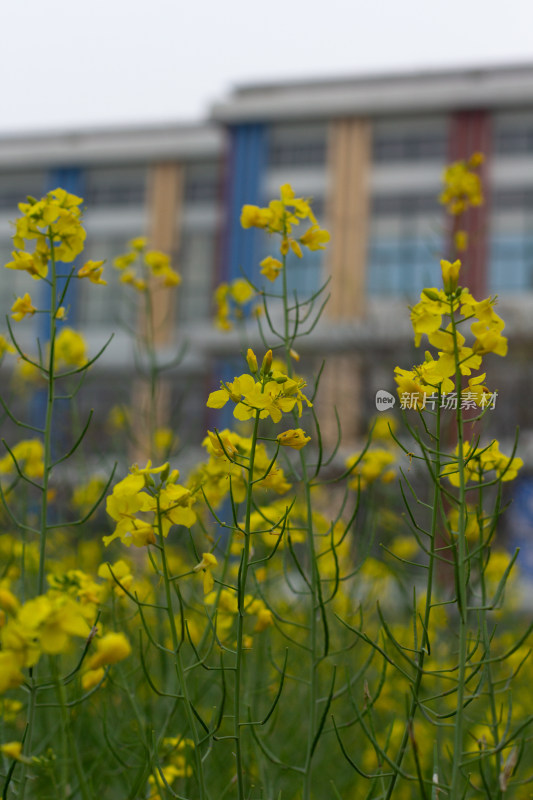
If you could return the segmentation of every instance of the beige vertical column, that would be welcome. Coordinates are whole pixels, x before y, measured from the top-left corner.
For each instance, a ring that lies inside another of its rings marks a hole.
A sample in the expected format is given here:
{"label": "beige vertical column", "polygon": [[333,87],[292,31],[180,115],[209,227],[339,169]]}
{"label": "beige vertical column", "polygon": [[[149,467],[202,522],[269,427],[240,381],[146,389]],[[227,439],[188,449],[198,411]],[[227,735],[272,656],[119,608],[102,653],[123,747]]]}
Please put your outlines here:
{"label": "beige vertical column", "polygon": [[[148,179],[147,204],[147,236],[149,249],[162,251],[171,257],[172,268],[179,270],[176,261],[179,243],[180,224],[183,202],[184,169],[181,164],[171,162],[154,164],[150,168]],[[156,349],[163,349],[171,345],[176,335],[177,292],[175,288],[165,288],[155,279],[151,284],[154,338]],[[136,407],[141,423],[137,430],[144,432],[139,448],[142,452],[138,454],[138,461],[154,457],[153,443],[149,440],[154,427],[154,420],[150,421],[151,395],[151,388],[148,380],[143,379],[138,381],[135,389]],[[156,399],[155,427],[167,426],[169,422],[170,398],[170,386],[167,380],[160,379]],[[146,315],[142,309],[140,322],[141,328],[147,325]]]}
{"label": "beige vertical column", "polygon": [[[173,267],[177,268],[176,257],[178,250],[180,230],[179,220],[183,203],[183,165],[175,163],[162,163],[151,166],[148,185],[148,233],[149,247],[170,255]],[[157,346],[164,346],[169,344],[174,333],[176,318],[176,292],[166,289],[155,282],[153,287],[155,336]]]}
{"label": "beige vertical column", "polygon": [[[327,273],[330,277],[330,300],[326,308],[326,324],[330,327],[355,321],[363,315],[365,307],[366,285],[366,266],[369,220],[369,179],[371,159],[371,123],[365,119],[341,119],[331,123],[328,153],[329,185],[326,213],[332,241],[327,251],[326,264]],[[320,393],[325,443],[332,444],[338,435],[334,410],[336,407],[342,425],[343,443],[349,446],[353,444],[359,431],[361,415],[360,388],[361,359],[355,352],[329,356]]]}

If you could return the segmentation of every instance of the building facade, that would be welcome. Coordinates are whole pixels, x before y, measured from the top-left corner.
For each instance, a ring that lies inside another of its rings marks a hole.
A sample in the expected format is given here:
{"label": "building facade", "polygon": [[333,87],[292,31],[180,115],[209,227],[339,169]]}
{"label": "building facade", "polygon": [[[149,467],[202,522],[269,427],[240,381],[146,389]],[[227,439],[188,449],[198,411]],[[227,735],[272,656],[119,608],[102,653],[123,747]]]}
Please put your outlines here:
{"label": "building facade", "polygon": [[[259,230],[243,231],[238,221],[243,203],[264,204],[277,195],[281,184],[290,182],[299,196],[312,197],[316,215],[333,237],[327,250],[307,253],[291,273],[290,288],[302,296],[316,292],[327,278],[330,300],[322,322],[302,344],[302,356],[313,371],[324,353],[334,354],[324,378],[321,402],[328,419],[334,403],[340,406],[348,440],[356,438],[375,409],[373,399],[377,388],[393,389],[393,366],[416,363],[406,305],[417,301],[420,290],[440,281],[439,259],[449,254],[450,224],[437,200],[444,164],[481,151],[486,156],[482,169],[486,203],[468,213],[469,247],[463,258],[469,286],[476,295],[497,294],[510,337],[512,358],[493,365],[501,387],[499,425],[510,438],[517,421],[533,432],[533,413],[528,399],[533,389],[533,372],[529,366],[533,322],[533,66],[527,66],[241,86],[215,105],[208,120],[189,126],[174,125],[0,138],[0,253],[6,262],[10,257],[10,220],[16,216],[16,204],[27,195],[39,196],[58,185],[85,198],[87,238],[86,258],[111,261],[134,236],[147,235],[152,247],[169,252],[183,279],[176,302],[161,312],[167,321],[161,347],[171,352],[185,339],[188,346],[173,381],[181,386],[184,373],[207,385],[217,358],[226,364],[241,351],[237,333],[222,334],[212,326],[214,287],[246,272],[259,282],[258,263],[268,253],[269,239]],[[126,330],[137,323],[128,292],[112,269],[107,268],[108,291],[99,293],[77,281],[69,298],[69,324],[82,330],[97,350],[114,331],[115,337],[98,367],[110,377],[105,384],[111,403],[116,381],[124,381],[134,361]],[[7,314],[15,295],[27,292],[26,276],[11,271],[1,277],[0,300]],[[39,330],[37,316],[22,331],[23,341]],[[199,431],[206,420],[197,414]]]}

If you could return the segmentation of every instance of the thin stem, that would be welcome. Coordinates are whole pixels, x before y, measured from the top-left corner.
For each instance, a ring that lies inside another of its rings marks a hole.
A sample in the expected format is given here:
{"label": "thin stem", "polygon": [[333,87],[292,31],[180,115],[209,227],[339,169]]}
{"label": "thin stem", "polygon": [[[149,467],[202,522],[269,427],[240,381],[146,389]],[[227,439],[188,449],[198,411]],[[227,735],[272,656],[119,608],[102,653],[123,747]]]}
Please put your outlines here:
{"label": "thin stem", "polygon": [[44,471],[41,504],[41,523],[38,580],[38,595],[42,594],[44,589],[46,550],[48,504],[48,490],[52,457],[51,449],[53,413],[55,394],[55,369],[56,307],[56,293],[57,289],[56,264],[53,237],[49,232],[51,260],[51,295],[49,353],[47,398],[44,431]]}
{"label": "thin stem", "polygon": [[[485,560],[487,556],[484,539],[483,502],[482,471],[480,466],[479,474],[478,511],[477,521],[479,528],[479,549],[478,553],[480,580],[481,598],[480,623],[485,657],[489,655],[491,640],[488,630],[486,605],[487,607],[486,565]],[[484,675],[487,683],[491,718],[491,725],[494,747],[500,742],[499,721],[495,698],[495,690],[490,660],[484,665]],[[494,800],[499,800],[503,797],[499,781],[499,776],[502,764],[502,757],[500,752],[494,751],[494,781],[492,791],[495,791]]]}
{"label": "thin stem", "polygon": [[[83,800],[91,800],[88,788],[87,778],[84,772],[80,757],[79,748],[75,740],[72,730],[71,719],[67,708],[65,686],[59,672],[56,659],[52,656],[52,670],[55,682],[60,709],[62,724],[62,734],[65,738],[74,763],[74,767],[78,781],[80,790]],[[65,762],[62,766],[66,773],[67,767],[67,762],[65,757]],[[62,785],[65,786],[66,781],[62,780]]]}
{"label": "thin stem", "polygon": [[199,800],[206,800],[207,796],[203,766],[199,745],[199,738],[193,709],[184,672],[179,639],[173,610],[171,584],[169,577],[169,572],[165,546],[165,538],[163,534],[161,510],[158,495],[157,500],[157,518],[158,534],[161,557],[161,570],[163,578],[167,612],[171,633],[174,653],[175,665],[181,692],[183,696],[187,720],[194,743],[194,750],[199,793]]}
{"label": "thin stem", "polygon": [[[48,237],[50,246],[51,282],[51,303],[49,321],[50,340],[49,347],[49,359],[47,375],[48,379],[45,423],[44,427],[43,458],[44,467],[41,503],[40,538],[37,595],[43,594],[45,578],[46,550],[48,507],[48,492],[49,480],[52,467],[52,454],[51,450],[53,413],[55,394],[55,377],[54,364],[55,356],[57,284],[55,250],[52,232],[49,228]],[[27,727],[27,733],[24,743],[24,755],[30,757],[32,748],[32,741],[35,717],[37,686],[36,674],[38,668],[34,666],[31,671],[30,680],[30,694],[28,706]],[[20,787],[20,800],[24,800],[28,774],[27,764],[23,762]]]}
{"label": "thin stem", "polygon": [[[311,494],[311,490],[304,450],[299,451],[302,480],[305,496],[307,522],[306,541],[310,574],[310,583],[309,649],[310,653],[307,734],[307,740],[304,773],[303,800],[310,800],[311,795],[312,775],[311,765],[315,744],[315,738],[317,723],[317,704],[318,682],[317,669],[318,665],[317,650],[318,635],[317,626],[317,614],[319,607],[319,575],[315,549]],[[289,331],[290,326],[288,300],[287,273],[287,259],[284,253],[282,270],[283,282],[284,337],[285,355],[289,377],[292,377],[291,337]]]}
{"label": "thin stem", "polygon": [[[426,594],[423,631],[416,667],[416,675],[412,692],[412,698],[404,731],[395,763],[397,769],[391,779],[385,798],[387,800],[391,798],[407,748],[409,741],[409,735],[413,728],[413,723],[418,707],[424,669],[425,656],[429,654],[431,645],[429,638],[429,630],[436,558],[435,553],[441,490],[439,482],[435,480],[433,495],[433,505],[431,521],[429,560],[427,573]],[[435,425],[435,447],[436,455],[434,463],[435,475],[440,475],[441,412],[440,414],[441,393],[439,389],[438,402]]]}
{"label": "thin stem", "polygon": [[260,410],[256,410],[251,445],[246,497],[246,513],[244,533],[244,545],[239,573],[238,586],[238,608],[236,658],[234,677],[234,733],[236,748],[237,782],[239,800],[245,800],[241,731],[241,684],[244,670],[243,657],[245,603],[247,574],[249,565],[251,534],[251,516],[253,504],[253,487],[254,483],[253,476],[258,434]]}
{"label": "thin stem", "polygon": [[456,601],[459,613],[459,637],[457,690],[452,769],[450,797],[459,798],[461,794],[459,786],[460,778],[460,766],[462,759],[464,731],[463,733],[464,717],[465,687],[467,660],[468,613],[467,600],[466,551],[466,503],[464,457],[464,430],[462,410],[462,394],[459,350],[453,296],[450,300],[450,312],[454,347],[455,369],[455,377],[457,397],[456,425],[457,431],[457,460],[459,485],[458,526],[456,556]]}

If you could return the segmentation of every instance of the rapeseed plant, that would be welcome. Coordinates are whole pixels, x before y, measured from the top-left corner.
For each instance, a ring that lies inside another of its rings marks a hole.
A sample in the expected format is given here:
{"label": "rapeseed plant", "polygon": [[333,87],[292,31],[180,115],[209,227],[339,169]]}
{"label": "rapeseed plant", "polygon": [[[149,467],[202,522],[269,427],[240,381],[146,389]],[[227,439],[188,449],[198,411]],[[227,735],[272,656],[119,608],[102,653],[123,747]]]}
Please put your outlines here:
{"label": "rapeseed plant", "polygon": [[[175,431],[160,414],[160,333],[154,312],[154,291],[175,291],[181,281],[169,258],[138,236],[114,265],[142,303],[136,342],[144,377],[145,417],[120,405],[112,410],[110,424],[118,434],[139,427],[148,434],[136,443],[145,466],[132,465],[126,474],[81,474],[67,486],[59,467],[82,447],[91,418],[61,454],[53,409],[74,378],[83,377],[95,360],[81,334],[62,324],[68,314],[68,284],[85,279],[93,291],[107,291],[103,261],[68,267],[83,250],[82,200],[59,189],[20,205],[10,269],[22,270],[51,289],[47,309],[25,292],[10,308],[14,324],[33,314],[47,314],[50,344],[31,357],[23,352],[8,316],[10,340],[0,336],[0,358],[18,357],[27,381],[46,388],[43,420],[27,421],[1,398],[8,419],[25,432],[0,459],[2,515],[0,594],[0,695],[3,797],[157,800],[274,797],[284,800],[338,799],[523,798],[530,747],[528,632],[513,622],[521,607],[515,591],[516,560],[495,543],[504,484],[517,477],[523,460],[465,430],[465,409],[484,419],[494,396],[484,362],[486,355],[506,356],[508,345],[493,297],[478,301],[461,282],[466,235],[460,226],[463,211],[482,202],[478,154],[446,170],[442,201],[454,219],[454,254],[441,261],[442,287],[427,287],[410,311],[416,346],[426,337],[428,349],[418,365],[394,370],[409,441],[393,415],[373,420],[365,446],[344,461],[337,444],[327,451],[318,418],[321,378],[296,375],[297,341],[316,327],[324,305],[324,287],[308,299],[289,295],[287,277],[293,259],[327,246],[329,235],[317,222],[310,199],[298,198],[287,183],[268,207],[243,206],[242,227],[258,227],[270,234],[273,254],[261,261],[262,286],[244,277],[217,288],[215,322],[223,331],[242,321],[251,302],[263,302],[262,353],[243,341],[242,366],[232,380],[217,381],[202,402],[215,413],[229,407],[236,425],[205,430],[204,458],[182,478],[174,463]],[[455,438],[452,442],[443,417],[452,410]],[[398,486],[404,504],[403,515],[393,500]],[[269,304],[282,311],[278,330]]]}

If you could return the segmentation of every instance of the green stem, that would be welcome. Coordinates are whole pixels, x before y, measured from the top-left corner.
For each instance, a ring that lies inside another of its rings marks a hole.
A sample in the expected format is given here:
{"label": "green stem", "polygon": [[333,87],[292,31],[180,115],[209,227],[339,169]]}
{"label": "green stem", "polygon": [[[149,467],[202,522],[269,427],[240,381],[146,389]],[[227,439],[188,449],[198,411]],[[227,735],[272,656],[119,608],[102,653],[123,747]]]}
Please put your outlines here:
{"label": "green stem", "polygon": [[53,237],[49,234],[51,258],[51,297],[50,320],[50,349],[49,356],[46,413],[44,429],[44,471],[41,504],[41,519],[38,586],[38,595],[42,594],[44,589],[47,529],[48,491],[52,457],[51,450],[53,411],[55,395],[55,369],[54,365],[55,353],[56,323],[56,293],[57,287],[55,254],[54,250]]}
{"label": "green stem", "polygon": [[[480,466],[479,477],[478,521],[479,529],[479,562],[481,597],[481,605],[480,618],[484,657],[489,660],[491,641],[488,630],[486,606],[487,608],[487,590],[485,576],[485,560],[487,552],[484,546],[483,533],[483,502],[482,471]],[[484,665],[484,676],[487,686],[490,708],[493,743],[495,747],[500,740],[498,712],[496,707],[495,690],[490,660]],[[495,774],[493,786],[494,800],[500,800],[503,796],[499,782],[499,776],[502,765],[502,758],[500,752],[494,752],[494,759]]]}
{"label": "green stem", "polygon": [[[52,457],[51,449],[53,412],[55,395],[55,374],[54,369],[57,301],[56,294],[57,288],[56,265],[53,236],[50,230],[48,236],[50,247],[51,279],[51,301],[49,325],[50,336],[46,412],[44,429],[43,456],[44,469],[41,502],[40,538],[37,595],[42,595],[44,590],[45,576],[47,528],[48,506],[48,491]],[[38,688],[36,678],[37,666],[31,669],[30,682],[30,693],[27,718],[27,733],[24,743],[24,756],[31,757],[36,704],[36,697]],[[20,789],[20,800],[24,800],[27,782],[28,771],[27,764],[23,763],[22,767]]]}
{"label": "green stem", "polygon": [[184,701],[187,721],[194,743],[194,751],[196,767],[196,772],[199,790],[199,800],[206,800],[207,796],[203,766],[199,746],[199,739],[195,717],[186,680],[185,673],[181,656],[180,644],[175,621],[172,600],[172,596],[168,565],[165,546],[165,538],[163,534],[161,512],[158,495],[157,500],[157,521],[163,579],[167,610],[172,639],[175,661],[175,667],[180,687]]}
{"label": "green stem", "polygon": [[[62,723],[62,735],[68,744],[68,749],[73,760],[75,772],[77,777],[81,794],[83,800],[92,800],[88,790],[88,785],[81,761],[78,746],[73,735],[70,716],[67,708],[65,687],[57,666],[57,660],[51,657],[52,671],[56,685],[57,694],[59,703]],[[67,768],[67,761],[65,752],[62,768],[66,774]],[[62,781],[62,786],[66,788],[64,779],[65,775]]]}
{"label": "green stem", "polygon": [[252,501],[254,474],[254,467],[258,433],[260,411],[256,409],[251,445],[247,486],[246,500],[245,536],[238,585],[238,607],[236,661],[234,676],[234,735],[236,746],[236,758],[238,793],[239,800],[244,800],[245,796],[241,732],[241,685],[243,674],[243,648],[246,586],[250,551]]}
{"label": "green stem", "polygon": [[[310,591],[311,595],[309,625],[309,646],[310,652],[307,738],[304,785],[303,790],[303,800],[307,800],[311,797],[312,775],[311,765],[313,753],[313,745],[316,731],[317,719],[318,668],[317,645],[318,640],[317,623],[317,614],[320,607],[319,598],[320,587],[319,583],[320,579],[316,557],[312,511],[311,490],[304,451],[300,449],[299,453],[306,507],[307,523],[307,533],[306,540],[310,573]],[[290,324],[288,307],[287,262],[286,255],[283,255],[283,263],[282,274],[283,280],[284,344],[288,375],[292,378],[292,359],[290,351],[289,330]],[[294,414],[296,420],[296,410]]]}
{"label": "green stem", "polygon": [[154,317],[150,276],[146,274],[147,287],[145,293],[146,335],[144,344],[148,358],[149,366],[149,380],[150,402],[148,413],[148,430],[149,434],[148,455],[151,456],[154,446],[155,433],[157,426],[157,410],[156,405],[158,377],[158,369],[155,345],[155,336]]}
{"label": "green stem", "polygon": [[317,615],[319,608],[319,575],[315,549],[311,497],[306,461],[302,451],[300,451],[300,461],[306,501],[307,525],[307,543],[311,577],[310,585],[311,589],[310,630],[310,644],[309,703],[307,748],[305,764],[304,792],[303,796],[304,800],[309,800],[311,793],[312,778],[311,769],[311,764],[313,753],[313,745],[316,729],[318,678],[317,672],[319,659],[317,657]]}
{"label": "green stem", "polygon": [[412,691],[412,698],[404,731],[397,756],[395,762],[397,769],[391,780],[384,800],[389,800],[392,796],[409,741],[409,732],[413,727],[414,720],[418,707],[424,669],[425,657],[430,652],[429,630],[436,558],[435,555],[438,519],[441,497],[440,485],[438,481],[441,467],[440,456],[441,424],[440,408],[441,394],[439,390],[435,432],[435,450],[437,454],[435,458],[435,480],[433,496],[433,504],[430,533],[431,537],[426,589],[426,595],[424,615],[424,628],[416,665],[416,675]]}
{"label": "green stem", "polygon": [[454,732],[453,755],[450,797],[457,798],[462,796],[459,786],[461,774],[460,769],[463,751],[464,727],[464,707],[467,652],[468,620],[467,598],[466,553],[466,498],[464,460],[464,431],[462,409],[462,397],[460,361],[453,297],[450,301],[450,311],[454,349],[457,402],[456,424],[457,430],[457,457],[459,484],[459,516],[456,558],[456,601],[459,613],[458,679],[457,688],[456,711],[454,721]]}

